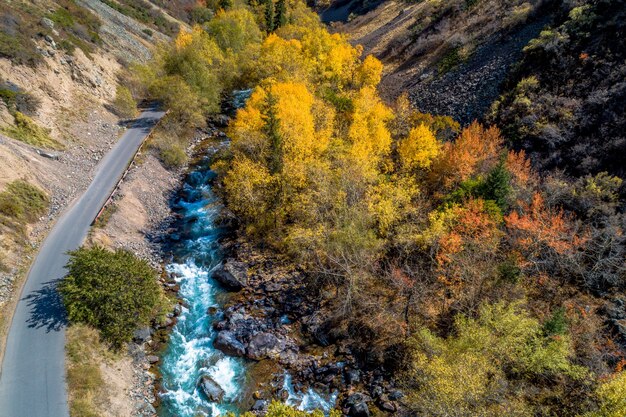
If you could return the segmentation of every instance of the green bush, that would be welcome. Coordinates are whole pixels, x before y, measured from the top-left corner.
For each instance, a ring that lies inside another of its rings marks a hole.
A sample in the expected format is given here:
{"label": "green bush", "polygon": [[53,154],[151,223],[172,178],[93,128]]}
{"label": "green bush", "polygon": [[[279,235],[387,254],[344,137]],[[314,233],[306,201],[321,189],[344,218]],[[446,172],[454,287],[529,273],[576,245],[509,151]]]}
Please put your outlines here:
{"label": "green bush", "polygon": [[26,222],[33,222],[45,213],[49,204],[49,200],[46,194],[38,188],[22,180],[17,180],[8,184],[5,191],[0,193],[0,213],[16,220]]}
{"label": "green bush", "polygon": [[9,59],[14,63],[34,66],[42,61],[42,57],[37,52],[32,42],[18,35],[13,36],[0,31],[0,57],[4,57]]}
{"label": "green bush", "polygon": [[460,52],[460,47],[455,47],[448,51],[441,59],[438,64],[438,71],[440,75],[444,74],[448,72],[456,67],[463,62]]}
{"label": "green bush", "polygon": [[101,40],[99,33],[101,22],[99,18],[87,9],[78,5],[74,0],[57,0],[59,7],[46,16],[55,23],[57,29],[61,31],[61,38],[58,43],[67,53],[72,53],[76,47],[80,48],[88,57],[94,49],[92,44],[100,44]]}
{"label": "green bush", "polygon": [[137,110],[137,105],[129,89],[126,87],[118,85],[116,90],[116,94],[115,98],[113,102],[113,107],[114,111],[118,116],[129,119],[135,117]]}
{"label": "green bush", "polygon": [[166,167],[171,168],[177,168],[182,166],[186,163],[187,159],[187,155],[185,151],[181,145],[177,143],[171,143],[160,149],[160,156],[162,161]]}
{"label": "green bush", "polygon": [[2,128],[1,131],[12,138],[19,140],[33,146],[55,149],[59,149],[62,147],[60,143],[50,137],[50,130],[37,125],[31,118],[20,112],[14,112],[14,121],[15,125]]}
{"label": "green bush", "polygon": [[29,93],[12,88],[0,80],[0,98],[6,105],[9,111],[12,112],[18,111],[22,113],[31,115],[35,113],[40,105],[40,101],[36,97]]}
{"label": "green bush", "polygon": [[163,301],[163,295],[157,281],[157,274],[146,261],[138,258],[129,251],[119,249],[113,252],[101,247],[81,248],[70,253],[70,259],[67,266],[68,274],[58,287],[71,322],[84,323],[92,326],[99,330],[103,339],[109,343],[117,350],[125,343],[131,340],[133,333],[137,327],[148,324],[152,318],[156,316]]}
{"label": "green bush", "polygon": [[555,310],[550,318],[544,323],[543,328],[544,334],[547,336],[567,334],[568,326],[564,308],[560,307]]}
{"label": "green bush", "polygon": [[191,22],[197,24],[202,24],[209,21],[213,18],[214,12],[207,7],[199,6],[195,6],[189,13]]}

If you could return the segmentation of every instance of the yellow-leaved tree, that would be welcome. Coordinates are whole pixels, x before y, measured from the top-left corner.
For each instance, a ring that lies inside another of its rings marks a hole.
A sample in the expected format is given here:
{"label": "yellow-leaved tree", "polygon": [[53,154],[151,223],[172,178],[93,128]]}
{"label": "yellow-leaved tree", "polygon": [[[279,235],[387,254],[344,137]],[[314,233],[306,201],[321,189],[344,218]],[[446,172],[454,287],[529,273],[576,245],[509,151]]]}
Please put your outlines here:
{"label": "yellow-leaved tree", "polygon": [[507,379],[507,375],[516,375],[520,384],[538,377],[563,376],[576,379],[584,377],[585,373],[582,368],[571,363],[570,358],[573,353],[568,335],[546,336],[540,323],[529,315],[520,303],[507,304],[503,302],[495,304],[484,304],[479,310],[478,319],[459,315],[455,321],[455,335],[444,339],[425,329],[416,333],[410,341],[410,357],[403,375],[403,380],[410,393],[407,398],[408,405],[420,415],[461,416],[534,416],[532,407],[514,394],[514,390],[501,390],[504,385],[516,383]]}
{"label": "yellow-leaved tree", "polygon": [[620,417],[626,415],[626,372],[620,371],[600,384],[596,390],[596,395],[598,398],[598,410],[585,414],[584,417]]}
{"label": "yellow-leaved tree", "polygon": [[[318,123],[319,111],[316,107],[316,100],[303,83],[288,82],[290,83],[270,83],[263,87],[258,87],[252,95],[245,108],[239,111],[229,130],[234,158],[233,164],[225,179],[226,189],[234,211],[261,229],[268,226],[266,219],[258,216],[258,208],[260,204],[272,214],[273,226],[278,227],[298,209],[294,201],[309,183],[310,173],[317,166],[324,163],[322,156],[328,146],[330,129],[316,129],[323,121]],[[249,169],[253,164],[261,169],[263,173],[250,177]],[[261,195],[250,192],[249,187],[262,186],[263,190]],[[257,182],[257,175],[265,179],[261,182]]]}
{"label": "yellow-leaved tree", "polygon": [[354,99],[354,106],[353,119],[348,132],[349,148],[349,154],[353,162],[360,167],[367,177],[374,179],[378,173],[381,165],[390,152],[391,148],[391,135],[387,127],[386,123],[393,118],[393,114],[389,108],[383,104],[373,87],[363,87],[356,95]]}
{"label": "yellow-leaved tree", "polygon": [[433,161],[440,154],[441,145],[429,128],[421,123],[419,126],[410,130],[409,135],[398,142],[397,149],[401,167],[406,170],[412,170],[416,168],[423,169],[428,169],[431,165]]}

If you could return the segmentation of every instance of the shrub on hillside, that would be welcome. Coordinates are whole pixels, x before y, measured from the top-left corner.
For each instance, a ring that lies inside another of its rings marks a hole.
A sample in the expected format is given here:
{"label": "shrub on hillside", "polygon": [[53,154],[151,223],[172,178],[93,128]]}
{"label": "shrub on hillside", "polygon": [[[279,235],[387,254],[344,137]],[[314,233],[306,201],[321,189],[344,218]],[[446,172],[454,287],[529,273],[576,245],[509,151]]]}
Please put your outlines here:
{"label": "shrub on hillside", "polygon": [[115,114],[123,118],[127,118],[129,119],[134,117],[136,113],[137,109],[137,105],[130,91],[127,87],[121,86],[117,86],[115,98],[113,102],[113,107]]}
{"label": "shrub on hillside", "polygon": [[163,296],[157,281],[157,274],[146,261],[138,258],[130,252],[119,249],[113,252],[101,247],[81,248],[70,253],[70,259],[67,266],[68,274],[58,287],[69,317],[72,322],[89,324],[99,330],[103,339],[117,349],[132,338],[133,333],[138,326],[147,324],[159,312],[159,308],[162,304]]}
{"label": "shrub on hillside", "polygon": [[40,126],[28,116],[18,111],[14,113],[14,126],[10,126],[2,128],[1,131],[12,138],[19,140],[33,146],[46,148],[57,149],[61,148],[61,144],[52,138],[50,136],[50,130]]}
{"label": "shrub on hillside", "polygon": [[32,222],[34,221],[46,212],[49,202],[47,195],[37,187],[22,180],[17,180],[8,184],[5,190],[0,193],[0,214],[7,216],[19,221]]}
{"label": "shrub on hillside", "polygon": [[33,95],[20,89],[14,85],[13,85],[2,80],[0,80],[0,99],[5,103],[8,110],[13,113],[16,111],[32,116],[36,113],[40,105],[40,100]]}
{"label": "shrub on hillside", "polygon": [[[266,414],[264,415],[267,417],[323,417],[325,414],[320,410],[315,410],[311,412],[299,410],[294,407],[274,400],[269,406]],[[342,414],[337,410],[331,410],[328,416],[331,417],[338,417]],[[248,412],[246,413],[240,414],[240,417],[253,417],[255,414]],[[229,412],[225,417],[236,417],[235,413]]]}

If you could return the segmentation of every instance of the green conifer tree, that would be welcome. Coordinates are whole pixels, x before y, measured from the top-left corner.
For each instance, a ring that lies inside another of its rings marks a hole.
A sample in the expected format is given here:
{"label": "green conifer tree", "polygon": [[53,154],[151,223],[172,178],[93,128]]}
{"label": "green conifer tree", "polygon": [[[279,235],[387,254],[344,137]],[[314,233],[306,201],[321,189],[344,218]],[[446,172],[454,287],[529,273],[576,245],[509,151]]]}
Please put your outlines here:
{"label": "green conifer tree", "polygon": [[286,10],[286,4],[285,0],[278,0],[276,6],[276,11],[274,23],[274,29],[277,29],[285,25],[286,25],[287,21]]}
{"label": "green conifer tree", "polygon": [[275,28],[274,24],[275,14],[274,5],[273,0],[266,0],[265,20],[266,24],[266,29],[268,33],[274,32]]}

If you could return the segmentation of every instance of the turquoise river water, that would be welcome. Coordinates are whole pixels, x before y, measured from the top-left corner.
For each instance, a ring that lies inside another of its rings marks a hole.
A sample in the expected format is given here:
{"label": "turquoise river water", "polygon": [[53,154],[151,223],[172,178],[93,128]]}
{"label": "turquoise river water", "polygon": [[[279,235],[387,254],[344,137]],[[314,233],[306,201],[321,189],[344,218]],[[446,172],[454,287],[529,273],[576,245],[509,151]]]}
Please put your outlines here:
{"label": "turquoise river water", "polygon": [[[161,405],[159,412],[160,417],[215,417],[228,411],[239,412],[238,401],[245,388],[247,363],[244,359],[229,357],[213,347],[215,332],[211,326],[216,317],[206,312],[213,306],[219,311],[218,296],[222,290],[211,279],[211,271],[220,265],[222,258],[218,241],[226,231],[215,224],[221,209],[220,202],[211,189],[211,182],[215,175],[209,168],[211,155],[207,155],[196,164],[188,175],[174,207],[181,219],[178,223],[177,238],[172,245],[173,261],[167,268],[180,286],[179,296],[185,305],[170,335],[170,339],[161,359],[162,386]],[[312,390],[302,393],[294,392],[290,376],[286,375],[284,388],[288,393],[287,402],[301,409],[321,408],[329,411],[336,397],[325,398]],[[198,390],[197,383],[202,375],[209,375],[225,392],[222,402],[212,403]]]}

